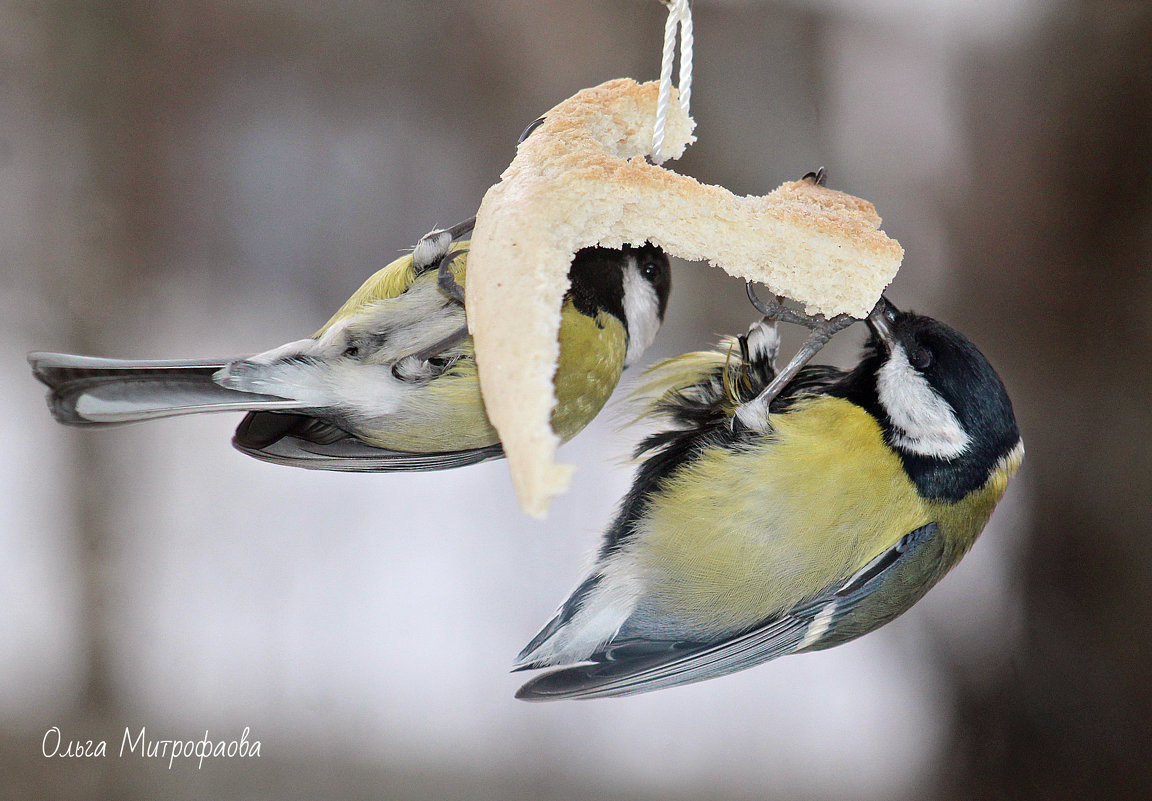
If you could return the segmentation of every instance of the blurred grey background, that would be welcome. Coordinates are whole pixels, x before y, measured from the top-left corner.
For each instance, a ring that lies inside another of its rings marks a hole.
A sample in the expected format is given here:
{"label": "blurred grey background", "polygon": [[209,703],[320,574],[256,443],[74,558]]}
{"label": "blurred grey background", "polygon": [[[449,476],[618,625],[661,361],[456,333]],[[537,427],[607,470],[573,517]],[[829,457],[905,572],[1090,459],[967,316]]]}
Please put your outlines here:
{"label": "blurred grey background", "polygon": [[[574,487],[541,523],[520,515],[502,462],[424,476],[323,474],[264,465],[229,448],[234,417],[187,418],[93,433],[55,426],[23,358],[33,348],[135,357],[228,356],[260,350],[311,333],[362,280],[430,229],[466,218],[511,158],[522,127],[565,96],[612,77],[656,78],[665,12],[655,0],[449,0],[310,3],[302,0],[35,2],[0,3],[0,453],[0,797],[18,799],[1108,799],[1152,797],[1152,545],[1149,517],[1152,266],[1152,10],[1149,3],[1095,0],[697,0],[694,108],[699,140],[675,168],[740,193],[762,194],[823,164],[833,186],[872,199],[908,255],[889,296],[964,329],[996,364],[1012,392],[1028,449],[1026,464],[973,553],[913,611],[879,632],[833,651],[788,658],[720,680],[618,701],[528,705],[511,698],[521,678],[506,671],[514,655],[573,586],[630,479],[626,456],[637,435],[606,414],[561,453],[579,466]],[[670,319],[649,360],[704,346],[754,319],[738,283],[700,265],[677,263]],[[154,739],[236,739],[247,726],[261,758],[178,762],[117,755],[126,727]],[[53,726],[68,740],[107,740],[105,759],[45,759],[41,741]],[[833,344],[828,359],[851,360],[861,332]]]}

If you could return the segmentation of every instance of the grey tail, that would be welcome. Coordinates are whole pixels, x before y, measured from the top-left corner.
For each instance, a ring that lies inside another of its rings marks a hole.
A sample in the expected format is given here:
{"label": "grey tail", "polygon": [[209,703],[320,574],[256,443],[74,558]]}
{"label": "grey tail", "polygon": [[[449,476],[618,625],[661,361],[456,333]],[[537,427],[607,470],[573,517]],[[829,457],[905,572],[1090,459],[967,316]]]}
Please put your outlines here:
{"label": "grey tail", "polygon": [[667,653],[653,653],[636,657],[629,657],[620,661],[608,660],[575,665],[536,676],[520,688],[515,695],[518,700],[533,701],[578,700],[613,697],[620,697],[642,693],[682,683],[674,677],[659,682],[644,679],[645,674],[659,669],[682,658],[676,651],[675,644],[669,644]]}
{"label": "grey tail", "polygon": [[[595,661],[562,668],[536,676],[519,689],[515,698],[528,701],[577,700],[627,696],[707,679],[713,674],[690,674],[685,668],[696,655],[705,654],[712,650],[707,644],[671,641],[637,641],[607,648],[592,657]],[[731,669],[713,675],[723,675]]]}
{"label": "grey tail", "polygon": [[49,409],[57,421],[68,425],[85,426],[111,425],[201,412],[289,409],[298,408],[298,402],[279,397],[230,390],[216,384],[211,376],[229,360],[123,360],[55,353],[30,353],[28,360],[37,379],[49,387],[47,398]]}

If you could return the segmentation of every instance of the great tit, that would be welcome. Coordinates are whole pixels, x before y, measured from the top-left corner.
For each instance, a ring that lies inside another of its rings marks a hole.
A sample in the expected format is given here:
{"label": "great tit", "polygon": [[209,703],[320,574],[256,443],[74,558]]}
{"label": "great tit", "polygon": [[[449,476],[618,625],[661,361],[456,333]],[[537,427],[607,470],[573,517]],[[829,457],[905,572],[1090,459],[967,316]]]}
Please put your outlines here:
{"label": "great tit", "polygon": [[[472,464],[503,455],[497,433],[487,418],[479,387],[472,340],[467,333],[461,283],[466,281],[467,240],[453,245],[453,239],[470,230],[472,220],[455,227],[431,232],[411,252],[372,275],[315,335],[254,356],[209,361],[133,361],[49,353],[29,354],[35,376],[49,386],[48,402],[55,419],[70,425],[109,425],[199,412],[248,411],[232,441],[239,450],[262,460],[315,469],[359,471],[432,470]],[[566,442],[594,419],[613,391],[625,366],[635,361],[652,342],[664,318],[671,284],[670,263],[661,249],[647,244],[616,249],[592,247],[577,251],[570,267],[571,286],[562,304],[559,363],[554,379],[558,403],[552,415],[553,430]]]}
{"label": "great tit", "polygon": [[777,332],[763,320],[718,351],[688,354],[652,368],[648,412],[670,425],[642,442],[636,456],[646,455],[589,575],[518,657],[517,670],[583,663],[537,676],[520,689],[518,698],[537,700],[623,696],[718,677],[788,654],[823,649],[854,639],[894,619],[921,598],[971,547],[1022,461],[1023,446],[1005,386],[983,355],[959,332],[931,318],[899,311],[884,299],[866,320],[871,332],[859,364],[850,371],[812,364],[800,370],[756,421],[736,413],[773,381]]}

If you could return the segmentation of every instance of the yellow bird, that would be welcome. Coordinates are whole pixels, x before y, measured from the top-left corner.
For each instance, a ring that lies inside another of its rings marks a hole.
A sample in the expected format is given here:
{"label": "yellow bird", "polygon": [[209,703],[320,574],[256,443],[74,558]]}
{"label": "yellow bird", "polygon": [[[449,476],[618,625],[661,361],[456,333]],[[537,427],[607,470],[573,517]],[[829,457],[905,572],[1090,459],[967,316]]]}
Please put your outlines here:
{"label": "yellow bird", "polygon": [[1006,389],[988,361],[962,334],[929,317],[899,312],[885,299],[867,319],[872,334],[859,365],[847,372],[824,366],[805,366],[758,417],[752,399],[773,381],[776,329],[762,321],[718,351],[684,355],[654,368],[646,393],[653,398],[648,412],[670,425],[642,442],[637,455],[647,454],[589,575],[518,657],[517,670],[574,665],[535,677],[517,695],[528,700],[622,696],[721,676],[786,654],[828,648],[874,630],[908,609],[968,552],[1022,461],[1023,446]]}
{"label": "yellow bird", "polygon": [[[359,471],[429,470],[462,466],[502,456],[500,441],[486,414],[478,382],[472,339],[467,333],[461,285],[466,279],[468,241],[453,244],[453,239],[471,230],[471,221],[426,235],[412,252],[373,274],[315,335],[253,356],[228,360],[131,361],[52,353],[29,354],[34,375],[49,387],[48,404],[56,419],[68,425],[101,426],[203,412],[248,411],[232,441],[238,449],[256,458],[305,468]],[[671,282],[670,263],[661,249],[648,244],[617,249],[590,247],[576,253],[570,269],[571,286],[562,303],[559,365],[554,379],[558,402],[551,418],[554,431],[566,442],[594,419],[613,391],[625,366],[635,361],[653,341],[665,314]]]}

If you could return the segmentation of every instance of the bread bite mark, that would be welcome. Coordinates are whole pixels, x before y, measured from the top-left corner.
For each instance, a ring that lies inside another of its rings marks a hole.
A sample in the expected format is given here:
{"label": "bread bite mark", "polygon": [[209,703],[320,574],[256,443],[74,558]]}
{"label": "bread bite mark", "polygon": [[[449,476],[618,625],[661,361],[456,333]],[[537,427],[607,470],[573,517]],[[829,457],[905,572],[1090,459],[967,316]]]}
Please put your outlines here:
{"label": "bread bite mark", "polygon": [[[542,518],[552,497],[568,489],[572,467],[554,463],[559,440],[549,427],[556,400],[552,381],[559,353],[560,308],[572,256],[581,248],[594,245],[613,247],[650,241],[672,255],[689,260],[706,260],[732,275],[765,284],[773,292],[801,302],[809,314],[866,316],[899,267],[904,251],[879,229],[881,220],[870,202],[805,181],[787,183],[768,195],[744,197],[646,162],[651,148],[658,84],[619,79],[577,93],[544,115],[544,120],[518,147],[517,156],[482,200],[472,238],[466,306],[488,415],[501,438],[523,509]],[[663,153],[678,158],[691,141],[694,124],[678,103],[669,103]]]}

